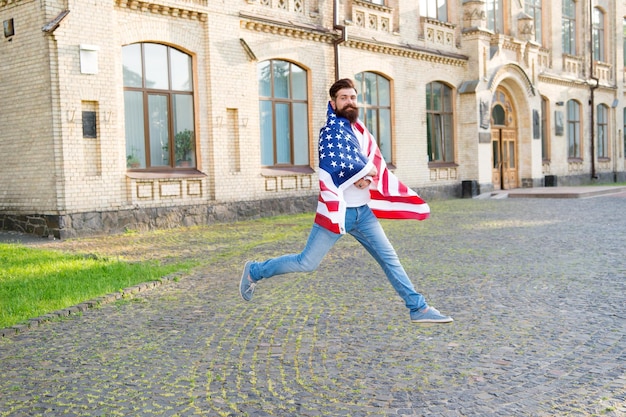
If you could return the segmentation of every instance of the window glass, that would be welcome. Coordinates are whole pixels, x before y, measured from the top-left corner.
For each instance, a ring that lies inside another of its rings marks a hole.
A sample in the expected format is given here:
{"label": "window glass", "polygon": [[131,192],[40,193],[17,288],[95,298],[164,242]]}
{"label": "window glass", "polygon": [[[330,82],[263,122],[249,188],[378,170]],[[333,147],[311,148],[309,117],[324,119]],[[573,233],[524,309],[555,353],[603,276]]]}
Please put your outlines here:
{"label": "window glass", "polygon": [[447,21],[447,9],[446,0],[420,0],[420,15],[426,17],[444,22]]}
{"label": "window glass", "polygon": [[572,0],[563,0],[562,7],[562,34],[563,52],[567,54],[574,55],[576,54],[576,15],[575,2]]}
{"label": "window glass", "polygon": [[309,161],[308,152],[304,152],[298,151],[304,149],[308,149],[309,145],[308,134],[308,122],[307,103],[294,103],[293,110],[294,120],[298,122],[294,124],[294,149],[298,150],[294,154],[294,164],[302,166],[308,165]]}
{"label": "window glass", "polygon": [[273,74],[274,76],[274,96],[278,98],[289,98],[290,94],[289,84],[290,78],[290,63],[283,61],[275,61],[273,66],[274,68]]}
{"label": "window glass", "polygon": [[125,87],[142,87],[142,69],[141,46],[140,44],[133,44],[123,48],[123,79]]}
{"label": "window glass", "polygon": [[391,127],[391,113],[390,108],[380,108],[378,113],[379,113],[378,121],[380,126],[378,131],[380,136],[379,140],[381,152],[383,159],[391,161],[392,160],[392,156],[391,152],[392,148]]}
{"label": "window glass", "polygon": [[598,61],[605,61],[604,40],[604,14],[599,8],[595,8],[593,12],[593,49],[594,59]]}
{"label": "window glass", "polygon": [[504,109],[501,104],[500,106],[499,104],[495,106],[494,107],[492,111],[492,121],[494,125],[506,125],[506,113]]}
{"label": "window glass", "polygon": [[291,151],[290,122],[289,105],[284,103],[276,103],[275,107],[276,117],[276,156],[278,164],[291,164]]}
{"label": "window glass", "polygon": [[149,129],[150,141],[150,162],[151,166],[163,166],[168,165],[170,160],[169,153],[169,121],[167,96],[151,94],[148,97]]}
{"label": "window glass", "polygon": [[488,29],[496,33],[504,33],[503,18],[503,9],[502,0],[487,0],[487,19]]}
{"label": "window glass", "polygon": [[291,70],[293,99],[298,100],[307,100],[307,95],[306,72],[301,68],[295,65],[291,65]]}
{"label": "window glass", "polygon": [[170,49],[170,53],[172,81],[172,90],[187,91],[191,91],[192,87],[192,78],[191,57],[184,53],[171,48]]}
{"label": "window glass", "polygon": [[195,166],[195,138],[193,114],[193,96],[186,94],[175,94],[173,97],[173,110],[175,114],[174,121],[174,129],[175,135],[174,139],[175,159],[176,167]]}
{"label": "window glass", "polygon": [[260,111],[261,157],[261,165],[268,166],[274,165],[273,142],[273,120],[274,120],[272,108],[272,101],[260,101]]}
{"label": "window glass", "polygon": [[143,94],[139,91],[124,91],[125,128],[127,168],[146,168],[145,147],[144,120]]}
{"label": "window glass", "polygon": [[168,73],[167,46],[156,44],[144,44],[145,76],[146,88],[165,90],[169,88]]}
{"label": "window glass", "polygon": [[259,95],[262,97],[271,97],[271,75],[270,71],[271,67],[271,61],[266,61],[258,64],[257,69],[257,74],[259,85]]}

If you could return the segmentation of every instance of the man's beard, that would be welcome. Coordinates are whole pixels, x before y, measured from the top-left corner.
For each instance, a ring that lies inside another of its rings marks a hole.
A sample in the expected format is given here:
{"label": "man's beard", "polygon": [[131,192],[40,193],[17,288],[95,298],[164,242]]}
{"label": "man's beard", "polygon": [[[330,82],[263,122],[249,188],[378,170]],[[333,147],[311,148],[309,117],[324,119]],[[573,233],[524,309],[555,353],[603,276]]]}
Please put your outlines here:
{"label": "man's beard", "polygon": [[341,109],[337,109],[335,112],[337,116],[345,118],[351,123],[355,123],[358,119],[359,111],[357,107],[349,105],[347,105]]}

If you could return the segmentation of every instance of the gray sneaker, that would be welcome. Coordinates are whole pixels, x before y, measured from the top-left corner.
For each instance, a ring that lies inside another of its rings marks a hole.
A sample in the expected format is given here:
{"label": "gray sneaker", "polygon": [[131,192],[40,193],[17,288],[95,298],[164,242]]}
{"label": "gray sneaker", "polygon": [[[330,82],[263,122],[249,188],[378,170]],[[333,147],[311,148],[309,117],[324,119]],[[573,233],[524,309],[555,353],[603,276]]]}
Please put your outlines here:
{"label": "gray sneaker", "polygon": [[442,315],[438,310],[433,307],[429,307],[424,311],[410,312],[411,322],[420,324],[424,323],[450,323],[454,321],[451,317]]}
{"label": "gray sneaker", "polygon": [[256,282],[251,279],[250,272],[250,267],[253,261],[248,261],[245,265],[243,271],[242,276],[240,281],[239,290],[241,296],[244,301],[249,301],[252,299],[256,285]]}

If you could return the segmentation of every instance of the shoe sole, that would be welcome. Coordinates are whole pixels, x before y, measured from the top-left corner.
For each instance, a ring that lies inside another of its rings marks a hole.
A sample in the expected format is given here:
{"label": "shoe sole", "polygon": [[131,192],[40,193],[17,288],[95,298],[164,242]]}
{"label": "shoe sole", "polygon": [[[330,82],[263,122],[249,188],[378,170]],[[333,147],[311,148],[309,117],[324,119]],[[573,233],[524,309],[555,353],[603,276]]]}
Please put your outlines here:
{"label": "shoe sole", "polygon": [[455,320],[451,319],[437,320],[431,319],[428,319],[424,320],[412,320],[412,323],[419,324],[448,324],[453,322]]}
{"label": "shoe sole", "polygon": [[248,279],[247,276],[246,272],[247,270],[249,275],[249,265],[253,262],[248,260],[244,266],[243,272],[240,280],[239,287],[239,292],[240,296],[243,300],[247,302],[251,301],[251,297],[250,299],[245,299],[242,291],[242,284],[244,279]]}

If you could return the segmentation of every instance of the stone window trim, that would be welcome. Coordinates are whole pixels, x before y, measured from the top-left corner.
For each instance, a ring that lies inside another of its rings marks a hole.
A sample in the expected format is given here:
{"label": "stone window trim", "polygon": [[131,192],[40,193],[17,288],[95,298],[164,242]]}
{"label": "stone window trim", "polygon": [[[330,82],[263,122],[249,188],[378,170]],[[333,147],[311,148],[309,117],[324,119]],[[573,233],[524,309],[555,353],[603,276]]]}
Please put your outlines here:
{"label": "stone window trim", "polygon": [[449,162],[433,161],[429,161],[428,164],[428,168],[457,168],[461,165],[455,162]]}
{"label": "stone window trim", "polygon": [[152,179],[150,180],[159,179],[189,178],[203,178],[208,176],[204,173],[196,170],[188,170],[190,171],[155,172],[151,172],[129,171],[126,172],[126,177],[132,179]]}
{"label": "stone window trim", "polygon": [[393,10],[393,8],[387,6],[375,4],[367,1],[361,0],[353,0],[353,4],[381,12],[387,13],[391,13]]}
{"label": "stone window trim", "polygon": [[297,175],[310,174],[316,173],[312,167],[300,166],[302,167],[287,167],[283,168],[277,167],[265,167],[261,169],[261,175],[264,177],[289,176]]}
{"label": "stone window trim", "polygon": [[441,21],[430,17],[420,16],[420,22],[423,23],[428,23],[434,25],[445,27],[452,30],[456,29],[457,25],[457,24],[454,23]]}

